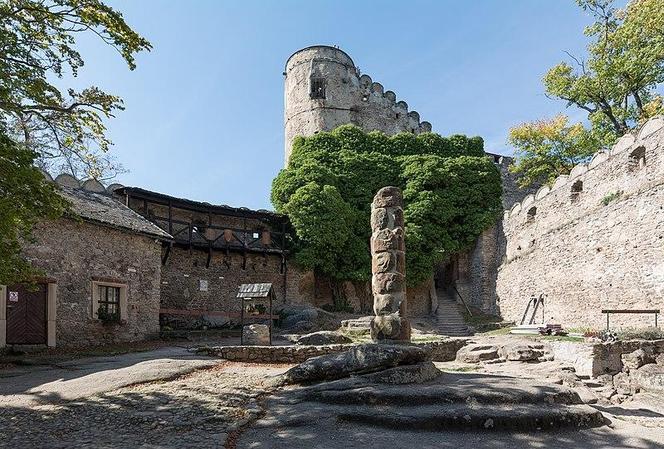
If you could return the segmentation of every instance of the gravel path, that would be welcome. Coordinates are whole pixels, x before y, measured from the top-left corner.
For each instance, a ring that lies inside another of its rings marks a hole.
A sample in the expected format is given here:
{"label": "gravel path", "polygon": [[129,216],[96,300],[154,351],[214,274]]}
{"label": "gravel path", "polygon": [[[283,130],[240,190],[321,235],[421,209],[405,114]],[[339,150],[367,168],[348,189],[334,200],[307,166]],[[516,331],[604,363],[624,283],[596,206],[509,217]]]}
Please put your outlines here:
{"label": "gravel path", "polygon": [[27,407],[18,405],[0,407],[0,447],[20,448],[222,448],[229,432],[255,418],[261,412],[256,399],[267,390],[270,377],[286,370],[287,366],[262,366],[224,362],[169,381],[161,381],[124,387],[112,391],[72,400],[48,401]]}

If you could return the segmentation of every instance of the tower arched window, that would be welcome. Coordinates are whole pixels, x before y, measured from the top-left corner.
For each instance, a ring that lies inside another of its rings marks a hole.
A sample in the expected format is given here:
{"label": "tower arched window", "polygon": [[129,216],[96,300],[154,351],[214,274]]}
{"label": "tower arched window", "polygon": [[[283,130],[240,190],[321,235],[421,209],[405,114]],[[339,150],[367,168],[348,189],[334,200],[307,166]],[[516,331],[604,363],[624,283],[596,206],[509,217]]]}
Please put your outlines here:
{"label": "tower arched window", "polygon": [[532,222],[536,219],[535,218],[537,211],[537,207],[533,206],[527,212],[527,222]]}

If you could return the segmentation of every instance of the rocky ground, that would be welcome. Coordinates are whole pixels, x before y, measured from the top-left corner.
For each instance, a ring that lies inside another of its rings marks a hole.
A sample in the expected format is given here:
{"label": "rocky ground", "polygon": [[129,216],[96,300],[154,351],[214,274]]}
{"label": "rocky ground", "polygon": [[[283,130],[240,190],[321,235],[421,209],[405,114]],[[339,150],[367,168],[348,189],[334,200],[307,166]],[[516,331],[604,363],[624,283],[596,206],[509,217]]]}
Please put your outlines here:
{"label": "rocky ground", "polygon": [[[639,448],[651,449],[664,447],[664,399],[659,395],[640,393],[620,403],[614,403],[601,397],[602,388],[573,374],[563,364],[541,357],[539,364],[508,360],[500,363],[466,363],[459,361],[435,364],[465,391],[482,376],[498,376],[502,379],[511,379],[531,386],[535,383],[574,388],[584,400],[610,420],[611,425],[581,430],[568,429],[545,432],[439,431],[387,428],[355,421],[337,420],[323,408],[310,410],[324,418],[312,419],[306,412],[306,426],[261,427],[261,422],[288,413],[273,397],[281,395],[289,399],[288,387],[275,387],[274,377],[286,371],[292,365],[250,364],[224,361],[198,356],[182,348],[162,349],[153,352],[75,361],[55,366],[26,367],[0,371],[0,447],[19,448],[291,448],[415,447],[420,448],[536,447]],[[337,414],[344,415],[344,405],[336,404]],[[493,390],[507,390],[503,384]],[[376,406],[375,413],[381,413],[381,406]]]}
{"label": "rocky ground", "polygon": [[261,412],[257,399],[267,391],[264,384],[267,378],[284,371],[285,367],[270,365],[261,366],[224,362],[182,376],[176,379],[144,383],[70,400],[64,400],[57,397],[41,397],[38,404],[12,404],[11,397],[5,397],[0,412],[0,447],[19,448],[223,448],[229,432],[257,417]]}

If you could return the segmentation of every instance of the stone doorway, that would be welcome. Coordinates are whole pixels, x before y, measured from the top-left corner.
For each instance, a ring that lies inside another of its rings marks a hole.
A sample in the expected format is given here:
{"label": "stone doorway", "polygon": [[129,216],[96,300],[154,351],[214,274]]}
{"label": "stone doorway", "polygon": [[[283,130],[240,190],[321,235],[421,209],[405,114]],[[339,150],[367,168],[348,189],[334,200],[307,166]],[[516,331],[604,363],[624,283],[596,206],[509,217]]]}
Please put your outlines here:
{"label": "stone doorway", "polygon": [[48,340],[48,329],[47,325],[48,315],[48,284],[38,284],[34,286],[18,285],[6,287],[6,343],[12,345],[46,345]]}

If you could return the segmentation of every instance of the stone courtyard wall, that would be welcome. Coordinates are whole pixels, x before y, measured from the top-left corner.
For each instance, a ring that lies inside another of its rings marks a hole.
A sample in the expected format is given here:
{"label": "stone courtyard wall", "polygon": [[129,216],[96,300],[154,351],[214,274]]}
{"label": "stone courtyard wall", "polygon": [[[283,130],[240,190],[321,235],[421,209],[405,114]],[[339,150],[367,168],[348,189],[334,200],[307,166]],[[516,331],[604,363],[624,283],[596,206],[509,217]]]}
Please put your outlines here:
{"label": "stone courtyard wall", "polygon": [[[576,166],[568,176],[560,176],[551,187],[543,187],[534,195],[529,195],[505,213],[503,224],[506,240],[506,253],[497,277],[498,308],[505,319],[519,322],[531,294],[546,294],[545,317],[548,322],[562,324],[568,327],[584,327],[601,328],[606,324],[601,309],[664,309],[664,118],[654,118],[644,125],[636,136],[627,135],[620,139],[611,150],[597,152],[589,163]],[[653,325],[653,315],[613,315],[611,321],[615,327]]]}
{"label": "stone courtyard wall", "polygon": [[[34,266],[43,270],[50,281],[57,283],[56,345],[61,346],[96,345],[127,341],[137,341],[157,337],[159,333],[160,271],[160,259],[161,243],[152,238],[78,220],[62,218],[54,221],[40,222],[33,230],[35,241],[24,246],[23,254],[31,261]],[[127,285],[127,321],[121,324],[104,324],[92,316],[92,281],[102,278]]]}

